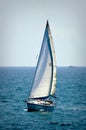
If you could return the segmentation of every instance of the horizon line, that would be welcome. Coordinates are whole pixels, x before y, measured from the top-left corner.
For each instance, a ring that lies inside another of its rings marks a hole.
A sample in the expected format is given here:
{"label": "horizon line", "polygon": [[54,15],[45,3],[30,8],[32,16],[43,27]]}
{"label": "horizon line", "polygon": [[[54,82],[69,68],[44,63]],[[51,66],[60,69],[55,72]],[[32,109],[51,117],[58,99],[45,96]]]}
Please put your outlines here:
{"label": "horizon line", "polygon": [[[70,68],[75,67],[86,67],[86,65],[57,65],[57,69],[59,67],[72,67]],[[24,65],[26,66],[20,65],[21,66],[17,65],[11,65],[13,66],[7,65],[5,65],[1,66],[0,64],[0,67],[37,67],[35,66],[30,66]]]}

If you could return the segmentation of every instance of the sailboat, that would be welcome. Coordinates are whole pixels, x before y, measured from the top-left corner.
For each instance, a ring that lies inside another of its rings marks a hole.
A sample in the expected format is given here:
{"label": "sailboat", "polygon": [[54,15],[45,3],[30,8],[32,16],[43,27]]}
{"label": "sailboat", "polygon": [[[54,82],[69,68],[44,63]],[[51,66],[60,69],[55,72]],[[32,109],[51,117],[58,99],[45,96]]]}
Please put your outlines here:
{"label": "sailboat", "polygon": [[54,48],[53,41],[50,29],[49,22],[47,21],[44,34],[43,40],[39,56],[37,64],[35,73],[34,78],[32,83],[32,87],[27,101],[27,105],[28,111],[52,111],[54,109],[55,103],[53,99],[55,97],[56,85],[56,57]]}

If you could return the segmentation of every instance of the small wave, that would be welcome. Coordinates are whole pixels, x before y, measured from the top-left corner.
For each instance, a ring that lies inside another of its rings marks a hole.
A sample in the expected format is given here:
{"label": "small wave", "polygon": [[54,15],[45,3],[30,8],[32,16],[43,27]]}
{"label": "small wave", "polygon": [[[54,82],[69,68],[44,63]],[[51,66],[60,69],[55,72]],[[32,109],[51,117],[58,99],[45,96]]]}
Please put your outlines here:
{"label": "small wave", "polygon": [[60,124],[60,126],[70,126],[72,124],[67,124],[64,123]]}
{"label": "small wave", "polygon": [[50,122],[50,124],[60,124],[57,122]]}
{"label": "small wave", "polygon": [[9,101],[5,100],[0,101],[3,103],[7,103]]}
{"label": "small wave", "polygon": [[51,125],[56,125],[65,126],[69,126],[73,124],[69,123],[62,123],[54,122],[50,122]]}
{"label": "small wave", "polygon": [[24,111],[28,111],[28,109],[26,108],[24,108]]}

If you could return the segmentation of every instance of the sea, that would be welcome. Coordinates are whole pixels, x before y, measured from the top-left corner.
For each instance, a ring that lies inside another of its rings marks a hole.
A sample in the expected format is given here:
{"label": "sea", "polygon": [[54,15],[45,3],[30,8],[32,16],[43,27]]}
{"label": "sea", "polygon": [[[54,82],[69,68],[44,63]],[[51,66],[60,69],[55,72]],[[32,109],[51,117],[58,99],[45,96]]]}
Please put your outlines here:
{"label": "sea", "polygon": [[56,93],[56,97],[55,99],[56,105],[53,111],[54,112],[27,112],[27,106],[25,101],[27,100],[31,87],[35,71],[35,67],[0,67],[0,130],[86,130],[86,67],[79,67],[69,66],[67,67],[57,67],[57,80]]}

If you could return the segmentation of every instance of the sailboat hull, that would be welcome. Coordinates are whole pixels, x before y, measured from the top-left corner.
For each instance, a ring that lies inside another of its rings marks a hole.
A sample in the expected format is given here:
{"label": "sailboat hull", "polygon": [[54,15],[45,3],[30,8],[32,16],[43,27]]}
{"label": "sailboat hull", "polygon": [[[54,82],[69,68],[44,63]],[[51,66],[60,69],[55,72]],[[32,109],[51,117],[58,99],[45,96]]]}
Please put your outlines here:
{"label": "sailboat hull", "polygon": [[39,104],[27,103],[28,112],[29,111],[53,111],[54,107],[54,105],[51,105]]}

